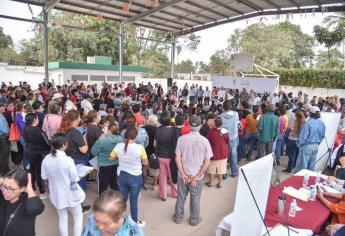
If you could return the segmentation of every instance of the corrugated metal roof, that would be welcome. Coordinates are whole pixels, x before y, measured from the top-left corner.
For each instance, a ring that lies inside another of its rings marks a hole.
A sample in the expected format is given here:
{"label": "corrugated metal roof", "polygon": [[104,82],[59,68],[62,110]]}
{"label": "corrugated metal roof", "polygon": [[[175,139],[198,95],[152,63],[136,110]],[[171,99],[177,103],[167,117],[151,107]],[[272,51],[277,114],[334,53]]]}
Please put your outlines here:
{"label": "corrugated metal roof", "polygon": [[[344,0],[158,0],[158,6],[152,6],[153,0],[54,0],[11,0],[14,1],[40,6],[48,6],[55,1],[54,9],[83,14],[96,16],[100,14],[105,18],[120,21],[124,21],[134,17],[143,15],[143,17],[134,21],[133,24],[165,31],[169,31],[174,32],[178,35],[186,34],[207,28],[226,23],[257,16],[281,14],[317,12],[338,11],[345,11]],[[129,12],[123,12],[123,4],[130,2]],[[150,12],[145,16],[142,14]],[[159,8],[159,10],[154,9]]]}

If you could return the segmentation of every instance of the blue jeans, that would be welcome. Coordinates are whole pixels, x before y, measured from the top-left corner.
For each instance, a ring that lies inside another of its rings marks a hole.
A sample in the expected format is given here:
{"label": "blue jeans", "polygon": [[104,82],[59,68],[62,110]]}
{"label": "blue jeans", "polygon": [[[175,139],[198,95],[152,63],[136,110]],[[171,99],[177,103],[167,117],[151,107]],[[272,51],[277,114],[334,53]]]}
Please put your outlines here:
{"label": "blue jeans", "polygon": [[300,147],[299,146],[299,151],[296,164],[296,168],[295,172],[297,172],[303,169],[307,169],[313,171],[314,171],[316,159],[316,157],[318,150],[318,144],[307,144]]}
{"label": "blue jeans", "polygon": [[283,147],[285,136],[285,134],[279,134],[279,135],[276,141],[275,152],[275,157],[277,162],[281,161],[280,160],[281,152]]}
{"label": "blue jeans", "polygon": [[246,157],[247,155],[247,160],[251,160],[251,156],[253,152],[257,142],[257,132],[246,132],[245,136],[245,140],[247,144],[249,141],[248,151]]}
{"label": "blue jeans", "polygon": [[[84,157],[84,159],[74,159],[74,161],[75,165],[80,164],[88,165],[89,158],[88,154],[85,154]],[[86,176],[81,178],[80,179],[78,183],[79,185],[84,191],[85,192],[87,185]]]}
{"label": "blue jeans", "polygon": [[239,143],[239,139],[237,136],[234,140],[230,140],[228,145],[229,153],[231,153],[230,160],[231,176],[236,176],[238,173],[238,157],[237,148]]}
{"label": "blue jeans", "polygon": [[124,171],[121,171],[120,174],[117,179],[118,187],[124,198],[124,201],[127,202],[128,196],[129,194],[130,206],[130,210],[132,219],[136,222],[138,222],[138,201],[139,195],[143,182],[142,175],[137,176],[133,175],[130,174]]}
{"label": "blue jeans", "polygon": [[286,149],[287,155],[289,159],[287,169],[290,171],[295,167],[296,163],[296,161],[298,153],[297,140],[293,140],[287,139],[286,145]]}
{"label": "blue jeans", "polygon": [[243,135],[239,135],[239,143],[237,149],[238,154],[239,158],[240,160],[240,158],[244,158],[245,156],[245,136]]}

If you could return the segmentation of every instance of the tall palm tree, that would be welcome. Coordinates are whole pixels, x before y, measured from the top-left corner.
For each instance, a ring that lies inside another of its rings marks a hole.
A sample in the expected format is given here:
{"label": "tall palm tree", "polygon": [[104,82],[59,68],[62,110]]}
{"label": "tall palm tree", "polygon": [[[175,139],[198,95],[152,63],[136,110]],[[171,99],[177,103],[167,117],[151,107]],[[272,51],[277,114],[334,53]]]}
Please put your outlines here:
{"label": "tall palm tree", "polygon": [[[327,27],[345,28],[345,12],[340,12],[333,15],[327,16],[323,21],[323,23],[327,25]],[[344,65],[343,69],[345,70],[345,37],[342,42],[343,50]]]}

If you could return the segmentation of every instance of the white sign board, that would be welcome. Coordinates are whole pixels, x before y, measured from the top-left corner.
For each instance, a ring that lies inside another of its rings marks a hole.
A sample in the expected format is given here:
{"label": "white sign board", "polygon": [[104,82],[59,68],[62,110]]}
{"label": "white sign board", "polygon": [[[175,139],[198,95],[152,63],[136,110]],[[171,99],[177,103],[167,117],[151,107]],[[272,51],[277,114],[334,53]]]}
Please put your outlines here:
{"label": "white sign board", "polygon": [[[321,112],[321,121],[323,121],[326,127],[325,136],[324,140],[321,143],[318,148],[318,152],[316,157],[316,161],[315,170],[316,171],[320,170],[323,171],[327,164],[327,161],[332,153],[333,147],[335,140],[340,120],[341,116],[341,113],[325,112]],[[332,149],[330,154],[328,153],[328,149]]]}
{"label": "white sign board", "polygon": [[246,54],[232,54],[230,57],[230,71],[241,72],[251,72],[253,71],[254,59],[254,54],[244,53]]}
{"label": "white sign board", "polygon": [[237,89],[242,90],[242,88],[244,88],[248,91],[253,90],[256,92],[260,93],[269,92],[273,92],[278,90],[278,80],[276,79],[260,78],[256,77],[244,78],[239,77],[223,76],[213,76],[212,79],[212,87],[216,87],[218,88],[222,86],[225,88],[232,89]]}
{"label": "white sign board", "polygon": [[240,168],[234,209],[231,230],[231,235],[239,236],[260,235],[264,229],[264,225],[261,218],[241,170],[242,169],[246,176],[255,198],[263,218],[265,217],[266,208],[269,190],[273,164],[273,155],[269,154]]}

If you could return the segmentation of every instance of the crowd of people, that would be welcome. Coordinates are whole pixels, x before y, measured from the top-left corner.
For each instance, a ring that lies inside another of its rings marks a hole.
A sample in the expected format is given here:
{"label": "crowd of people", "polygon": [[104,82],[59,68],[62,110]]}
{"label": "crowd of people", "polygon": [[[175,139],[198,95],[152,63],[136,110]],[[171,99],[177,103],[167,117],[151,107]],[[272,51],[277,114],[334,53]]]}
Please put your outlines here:
{"label": "crowd of people", "polygon": [[[62,87],[45,81],[34,90],[25,82],[15,86],[2,83],[0,98],[0,180],[0,235],[35,235],[34,225],[36,216],[43,212],[44,206],[41,200],[48,197],[58,213],[60,235],[68,235],[68,211],[72,214],[74,225],[74,235],[143,235],[144,220],[139,219],[138,201],[142,189],[158,191],[158,199],[165,202],[169,196],[177,199],[173,219],[176,224],[183,222],[185,198],[190,194],[190,225],[200,224],[200,201],[203,187],[223,189],[222,183],[229,177],[237,177],[239,163],[252,161],[273,152],[276,164],[281,166],[281,155],[285,152],[288,157],[288,163],[284,171],[290,173],[305,169],[314,170],[318,146],[325,137],[325,125],[320,118],[320,111],[342,113],[338,136],[340,141],[345,130],[345,99],[336,97],[311,97],[300,92],[295,96],[291,93],[258,93],[244,89],[206,88],[196,85],[179,88],[175,83],[164,92],[160,84],[104,84],[100,86],[68,81]],[[90,160],[97,160],[97,184],[99,197],[91,207],[83,204],[88,183],[93,179],[89,176],[79,178],[76,165],[90,165]],[[83,229],[83,213],[88,213],[92,207],[92,213]],[[130,215],[126,215],[126,203],[129,198]],[[169,184],[171,193],[167,195]],[[208,181],[203,180],[206,173]]]}

